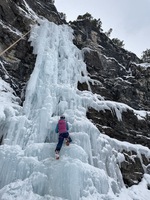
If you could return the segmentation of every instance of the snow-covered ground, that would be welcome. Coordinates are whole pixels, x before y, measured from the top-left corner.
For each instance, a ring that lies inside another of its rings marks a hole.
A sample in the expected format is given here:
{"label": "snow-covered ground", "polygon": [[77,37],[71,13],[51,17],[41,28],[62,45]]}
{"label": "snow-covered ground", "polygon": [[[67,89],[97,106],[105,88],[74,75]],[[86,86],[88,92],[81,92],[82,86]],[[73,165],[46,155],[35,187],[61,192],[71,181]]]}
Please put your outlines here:
{"label": "snow-covered ground", "polygon": [[[132,145],[126,142],[120,142],[102,134],[99,131],[86,117],[86,111],[89,106],[98,110],[109,109],[116,113],[118,120],[122,120],[121,116],[123,110],[132,109],[139,118],[143,118],[148,113],[145,111],[136,111],[124,104],[108,101],[104,101],[99,95],[93,94],[89,91],[79,91],[77,88],[78,81],[88,83],[90,80],[87,73],[85,63],[83,62],[82,53],[72,42],[73,36],[71,28],[66,25],[57,25],[46,20],[39,20],[40,25],[35,25],[32,29],[30,38],[31,44],[37,57],[34,70],[29,80],[26,92],[26,99],[22,109],[17,103],[13,91],[7,83],[0,79],[0,89],[1,93],[0,98],[0,122],[1,132],[5,137],[4,144],[0,146],[0,200],[66,200],[148,200],[150,196],[150,192],[147,188],[150,183],[150,175],[145,174],[142,181],[139,185],[133,186],[127,189],[124,185],[119,167],[119,163],[124,160],[124,156],[119,152],[123,149],[132,150],[150,157],[150,150],[140,145]],[[55,132],[55,127],[60,115],[65,115],[70,127],[69,131],[73,142],[68,146],[63,145],[60,154],[60,160],[55,160],[54,153],[58,136]]]}

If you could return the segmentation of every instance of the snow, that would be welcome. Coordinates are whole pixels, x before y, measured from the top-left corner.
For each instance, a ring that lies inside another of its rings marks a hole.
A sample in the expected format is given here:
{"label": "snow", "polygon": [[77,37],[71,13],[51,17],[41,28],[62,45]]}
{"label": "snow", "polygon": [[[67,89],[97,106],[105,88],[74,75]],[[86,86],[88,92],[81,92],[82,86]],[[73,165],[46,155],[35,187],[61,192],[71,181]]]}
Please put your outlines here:
{"label": "snow", "polygon": [[150,68],[150,63],[141,63],[139,64],[135,64],[138,66],[145,68],[145,69]]}
{"label": "snow", "polygon": [[21,108],[20,107],[17,102],[18,100],[18,98],[13,94],[14,92],[12,88],[11,88],[9,84],[2,80],[0,76],[0,127],[1,129],[0,134],[0,138],[1,138],[3,134],[5,137],[6,133],[6,130],[4,129],[8,126],[10,119],[11,121],[11,117],[16,116],[18,114],[19,114]]}
{"label": "snow", "polygon": [[27,10],[27,13],[26,10],[23,9],[22,9],[19,5],[18,8],[20,12],[21,13],[28,18],[34,20],[35,21],[39,19],[39,18],[36,13],[32,10],[26,2],[27,1],[23,0],[23,2],[25,6],[25,7]]}
{"label": "snow", "polygon": [[22,36],[22,33],[17,29],[13,27],[9,27],[9,26],[4,24],[1,19],[0,22],[0,26],[1,24],[4,29],[9,29],[9,31],[19,36]]}
{"label": "snow", "polygon": [[[39,20],[40,25],[33,26],[30,37],[31,44],[37,57],[34,69],[27,86],[25,102],[22,109],[17,103],[16,99],[9,84],[0,79],[1,100],[0,109],[0,128],[4,134],[4,144],[0,146],[0,200],[26,200],[24,199],[35,200],[99,200],[148,200],[150,193],[147,187],[150,183],[150,175],[145,173],[144,177],[140,184],[133,186],[129,188],[125,188],[120,170],[119,165],[124,159],[121,149],[135,150],[140,156],[141,152],[149,158],[150,156],[150,150],[140,145],[132,145],[126,142],[120,142],[105,135],[101,134],[94,124],[86,118],[86,112],[88,107],[92,107],[99,111],[108,109],[117,116],[118,120],[122,120],[122,112],[128,109],[133,111],[141,120],[150,112],[133,110],[132,108],[124,104],[110,101],[105,101],[100,95],[94,94],[90,91],[79,91],[77,88],[78,82],[90,82],[86,69],[86,65],[83,61],[82,53],[73,43],[73,30],[66,25],[57,25],[46,20]],[[60,115],[66,116],[70,129],[69,128],[70,135],[73,141],[68,148],[64,144],[60,152],[60,160],[55,160],[54,153],[58,136],[55,132],[55,127]]]}

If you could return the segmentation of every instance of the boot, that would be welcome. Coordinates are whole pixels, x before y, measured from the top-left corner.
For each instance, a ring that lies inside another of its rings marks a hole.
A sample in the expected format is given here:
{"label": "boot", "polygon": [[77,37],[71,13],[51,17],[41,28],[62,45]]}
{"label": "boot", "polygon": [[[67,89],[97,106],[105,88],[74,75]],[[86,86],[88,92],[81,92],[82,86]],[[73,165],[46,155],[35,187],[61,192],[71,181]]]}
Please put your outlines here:
{"label": "boot", "polygon": [[58,161],[59,157],[59,151],[56,150],[55,153],[55,157]]}
{"label": "boot", "polygon": [[67,137],[66,142],[66,146],[69,146],[70,142],[69,144],[69,139]]}

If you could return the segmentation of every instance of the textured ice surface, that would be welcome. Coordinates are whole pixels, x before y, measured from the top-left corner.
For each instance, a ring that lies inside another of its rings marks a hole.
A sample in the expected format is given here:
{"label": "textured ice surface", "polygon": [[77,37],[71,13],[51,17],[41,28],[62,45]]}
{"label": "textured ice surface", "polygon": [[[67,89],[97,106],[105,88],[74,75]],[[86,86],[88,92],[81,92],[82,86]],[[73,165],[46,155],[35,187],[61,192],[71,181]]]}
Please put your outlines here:
{"label": "textured ice surface", "polygon": [[[145,176],[140,186],[134,186],[133,191],[125,189],[119,168],[119,164],[124,158],[119,150],[128,146],[129,149],[136,149],[136,147],[112,140],[108,137],[102,135],[90,120],[86,119],[86,110],[90,106],[98,110],[108,108],[117,114],[119,120],[121,120],[121,113],[123,109],[127,109],[127,106],[115,102],[105,101],[99,96],[88,91],[78,91],[77,86],[78,82],[86,82],[91,81],[87,74],[85,62],[83,62],[82,53],[72,42],[73,36],[72,29],[65,25],[57,25],[46,20],[41,20],[39,25],[33,26],[30,38],[31,45],[33,46],[34,52],[37,56],[34,70],[29,80],[26,92],[26,99],[23,106],[23,110],[16,114],[15,111],[19,108],[13,108],[13,114],[9,123],[5,136],[4,145],[0,146],[0,199],[3,200],[62,200],[68,199],[69,200],[111,200],[115,199],[128,200],[132,199],[141,200],[145,200],[149,194],[149,190],[146,189],[149,182],[149,175]],[[54,152],[57,142],[58,135],[54,132],[59,116],[63,114],[66,116],[70,128],[69,131],[73,141],[68,147],[64,145],[61,150],[59,160],[55,160],[55,156]],[[138,197],[134,198],[134,193],[143,187],[144,193],[143,198]],[[138,151],[143,151],[145,155],[150,153],[147,148],[138,147]]]}

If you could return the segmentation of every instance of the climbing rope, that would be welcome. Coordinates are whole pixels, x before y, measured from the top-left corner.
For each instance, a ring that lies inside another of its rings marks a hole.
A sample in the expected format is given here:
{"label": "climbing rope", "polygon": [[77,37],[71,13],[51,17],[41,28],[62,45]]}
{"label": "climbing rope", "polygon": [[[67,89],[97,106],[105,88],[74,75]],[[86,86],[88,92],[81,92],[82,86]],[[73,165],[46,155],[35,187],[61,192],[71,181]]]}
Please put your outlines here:
{"label": "climbing rope", "polygon": [[16,44],[28,34],[30,34],[28,33],[32,30],[29,30],[28,32],[23,35],[16,41],[6,49],[0,53],[0,57],[1,56],[6,52],[12,47]]}

